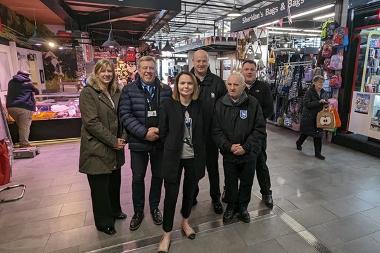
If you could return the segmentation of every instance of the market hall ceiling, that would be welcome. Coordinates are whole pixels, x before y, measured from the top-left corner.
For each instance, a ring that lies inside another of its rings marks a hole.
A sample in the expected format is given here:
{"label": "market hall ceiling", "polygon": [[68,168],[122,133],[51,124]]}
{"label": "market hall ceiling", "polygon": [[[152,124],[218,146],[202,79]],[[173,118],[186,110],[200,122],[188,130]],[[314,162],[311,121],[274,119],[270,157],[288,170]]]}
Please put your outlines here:
{"label": "market hall ceiling", "polygon": [[123,44],[131,42],[149,38],[164,26],[181,11],[181,1],[179,0],[110,0],[8,0],[1,0],[0,3],[17,12],[33,20],[35,16],[38,23],[53,25],[65,25],[66,30],[75,30],[88,31],[95,44],[100,44],[107,40],[111,22],[114,37],[118,42]]}

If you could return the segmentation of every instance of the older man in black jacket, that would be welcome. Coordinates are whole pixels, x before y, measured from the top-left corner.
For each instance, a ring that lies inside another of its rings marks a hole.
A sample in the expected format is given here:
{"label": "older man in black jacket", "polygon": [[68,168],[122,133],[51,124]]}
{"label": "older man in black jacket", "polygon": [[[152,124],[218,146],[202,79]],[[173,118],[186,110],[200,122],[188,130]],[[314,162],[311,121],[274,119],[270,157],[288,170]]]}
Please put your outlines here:
{"label": "older man in black jacket", "polygon": [[[245,79],[246,87],[247,85],[246,91],[248,94],[254,96],[258,101],[262,109],[264,118],[265,120],[271,116],[272,116],[274,108],[273,103],[273,98],[268,84],[264,82],[257,80],[257,67],[255,62],[251,60],[243,61],[241,72]],[[273,208],[273,201],[271,187],[271,183],[269,171],[268,167],[266,163],[267,159],[266,148],[266,140],[262,151],[259,155],[257,161],[256,169],[257,177],[260,187],[260,191],[262,195],[262,199],[269,208]]]}
{"label": "older man in black jacket", "polygon": [[132,194],[134,209],[134,213],[130,225],[130,230],[137,230],[140,226],[144,216],[145,190],[145,185],[144,180],[148,163],[150,161],[152,174],[149,201],[153,222],[157,225],[162,225],[162,215],[158,207],[160,201],[162,185],[161,171],[161,164],[163,152],[163,145],[159,139],[159,132],[158,127],[160,106],[164,100],[168,99],[171,95],[171,91],[170,87],[166,85],[162,85],[156,76],[156,66],[155,59],[149,56],[145,56],[139,59],[138,68],[139,77],[132,83],[123,88],[119,105],[119,114],[124,127],[128,134],[128,140],[131,158],[132,180]]}
{"label": "older man in black jacket", "polygon": [[215,141],[220,149],[223,156],[223,161],[226,189],[225,198],[228,205],[223,216],[223,222],[227,223],[231,222],[236,212],[238,212],[238,217],[242,222],[250,223],[250,216],[247,210],[248,205],[250,201],[257,156],[261,152],[266,136],[266,129],[265,122],[262,111],[257,99],[245,93],[245,83],[242,74],[235,72],[228,77],[227,85],[228,94],[218,100],[215,107],[215,111],[213,129],[213,137]]}
{"label": "older man in black jacket", "polygon": [[[209,136],[206,140],[206,151],[207,155],[206,160],[206,164],[210,186],[210,195],[215,213],[219,214],[223,214],[223,208],[220,199],[221,193],[220,193],[218,161],[218,148],[211,137],[212,122],[214,111],[216,101],[221,97],[227,93],[224,81],[219,77],[211,72],[209,66],[209,57],[206,51],[202,50],[197,50],[193,56],[193,62],[194,68],[190,71],[196,76],[200,90],[199,99],[202,103],[202,108],[205,120],[204,124],[206,136]],[[197,203],[196,199],[200,188],[197,187],[193,204]]]}

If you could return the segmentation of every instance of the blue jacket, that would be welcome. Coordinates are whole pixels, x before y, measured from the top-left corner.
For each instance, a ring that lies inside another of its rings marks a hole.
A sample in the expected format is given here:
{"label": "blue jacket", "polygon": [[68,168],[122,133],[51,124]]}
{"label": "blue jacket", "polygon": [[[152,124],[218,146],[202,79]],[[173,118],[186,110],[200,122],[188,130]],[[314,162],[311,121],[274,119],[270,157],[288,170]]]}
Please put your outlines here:
{"label": "blue jacket", "polygon": [[[135,81],[129,84],[123,88],[119,104],[119,116],[122,122],[123,126],[126,130],[128,135],[128,141],[129,149],[135,151],[149,151],[160,141],[154,142],[150,142],[144,139],[148,130],[146,126],[147,108],[145,96],[139,76]],[[156,78],[154,85],[156,86],[156,91],[159,90],[160,101],[159,99],[161,105],[164,100],[171,98],[172,91],[170,87],[166,85],[160,83],[160,81]],[[159,113],[159,109],[158,107],[157,113]]]}
{"label": "blue jacket", "polygon": [[38,89],[34,87],[29,76],[19,72],[8,82],[8,89],[6,101],[6,107],[9,108],[13,107],[27,109],[25,110],[35,111],[36,107],[35,108],[36,103],[34,97],[33,92],[37,94],[39,93]]}

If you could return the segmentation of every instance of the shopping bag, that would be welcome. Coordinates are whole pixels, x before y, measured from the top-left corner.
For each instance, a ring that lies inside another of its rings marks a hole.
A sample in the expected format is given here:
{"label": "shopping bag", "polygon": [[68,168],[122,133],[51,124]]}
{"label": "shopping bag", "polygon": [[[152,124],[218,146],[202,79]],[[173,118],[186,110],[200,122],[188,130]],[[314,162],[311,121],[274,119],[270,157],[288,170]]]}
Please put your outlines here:
{"label": "shopping bag", "polygon": [[317,115],[317,128],[326,129],[331,129],[335,128],[335,118],[334,114],[330,111],[328,106],[324,106],[324,107]]}
{"label": "shopping bag", "polygon": [[0,143],[0,185],[2,185],[6,184],[10,182],[10,176],[11,172],[8,148],[6,142],[3,140],[1,140]]}
{"label": "shopping bag", "polygon": [[341,127],[341,120],[338,112],[336,108],[331,106],[330,105],[330,110],[334,115],[335,124],[335,128],[337,128]]}

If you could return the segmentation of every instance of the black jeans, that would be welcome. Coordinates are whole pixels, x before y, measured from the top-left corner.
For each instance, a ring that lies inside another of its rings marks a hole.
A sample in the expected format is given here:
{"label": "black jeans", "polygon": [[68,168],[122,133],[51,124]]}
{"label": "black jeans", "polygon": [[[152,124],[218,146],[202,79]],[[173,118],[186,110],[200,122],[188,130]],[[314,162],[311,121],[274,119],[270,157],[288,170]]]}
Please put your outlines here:
{"label": "black jeans", "polygon": [[[321,154],[322,146],[322,138],[320,137],[313,137],[314,146],[315,154],[315,155],[319,155]],[[297,141],[297,145],[302,145],[306,139],[307,139],[308,135],[303,134],[302,133]]]}
{"label": "black jeans", "polygon": [[115,221],[114,217],[120,214],[121,210],[120,201],[121,172],[121,169],[118,169],[109,174],[87,175],[88,181],[91,189],[91,193],[92,205],[95,223],[96,227],[100,229],[110,226],[113,227]]}
{"label": "black jeans", "polygon": [[177,182],[171,183],[164,181],[165,191],[164,209],[163,220],[163,229],[165,232],[169,232],[172,230],[174,217],[179,190],[182,172],[182,169],[184,169],[183,195],[181,213],[183,218],[187,219],[190,216],[193,200],[195,190],[198,183],[198,178],[197,180],[196,175],[194,163],[194,159],[181,159],[179,168],[177,176]]}
{"label": "black jeans", "polygon": [[132,151],[131,149],[130,154],[131,158],[132,180],[132,196],[134,208],[134,212],[144,212],[145,196],[145,178],[148,162],[150,160],[151,169],[152,175],[151,180],[151,184],[149,196],[149,203],[151,211],[158,207],[160,201],[161,195],[162,183],[163,181],[160,174],[163,153],[162,150],[156,150],[151,152],[141,151]]}
{"label": "black jeans", "polygon": [[266,144],[263,148],[263,151],[259,154],[257,158],[256,167],[257,179],[260,186],[260,191],[262,195],[272,195],[271,186],[271,182],[270,178],[269,169],[266,162],[267,161],[266,146]]}
{"label": "black jeans", "polygon": [[[223,162],[224,168],[226,193],[225,191],[225,199],[229,206],[233,206],[235,210],[247,209],[249,203],[251,199],[251,192],[254,178],[255,170],[255,165],[256,161],[249,161],[241,163],[232,163],[224,160]],[[238,184],[240,180],[240,185]]]}
{"label": "black jeans", "polygon": [[[210,195],[213,202],[218,201],[219,201],[221,195],[220,190],[220,185],[219,172],[218,163],[219,151],[216,145],[212,140],[208,140],[206,143],[206,164],[209,181],[210,187]],[[199,191],[199,186],[197,185],[195,190],[194,199],[196,199],[198,195]]]}

